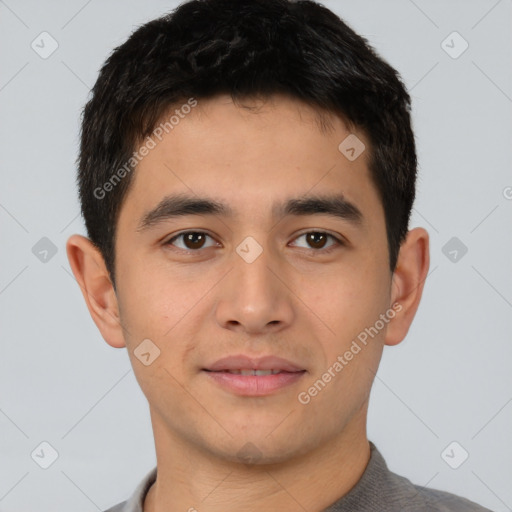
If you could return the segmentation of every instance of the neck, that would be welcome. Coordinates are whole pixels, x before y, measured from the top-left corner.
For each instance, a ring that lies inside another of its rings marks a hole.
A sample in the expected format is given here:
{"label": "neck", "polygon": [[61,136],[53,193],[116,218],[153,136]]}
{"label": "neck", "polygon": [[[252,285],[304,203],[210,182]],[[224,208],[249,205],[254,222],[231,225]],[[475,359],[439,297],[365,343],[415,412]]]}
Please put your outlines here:
{"label": "neck", "polygon": [[349,492],[362,476],[370,457],[370,449],[366,433],[366,407],[339,435],[318,446],[313,450],[276,464],[245,464],[215,457],[180,439],[168,430],[154,413],[152,418],[157,458],[157,479],[147,494],[144,504],[144,512],[166,512],[170,511],[209,512],[279,510],[285,512],[304,510],[320,512]]}

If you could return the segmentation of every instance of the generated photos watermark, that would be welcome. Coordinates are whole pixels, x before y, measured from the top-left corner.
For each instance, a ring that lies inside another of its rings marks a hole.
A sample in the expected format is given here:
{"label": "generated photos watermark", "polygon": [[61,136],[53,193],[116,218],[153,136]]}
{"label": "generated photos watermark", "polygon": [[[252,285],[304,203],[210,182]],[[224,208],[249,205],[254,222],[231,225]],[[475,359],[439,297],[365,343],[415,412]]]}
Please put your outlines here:
{"label": "generated photos watermark", "polygon": [[338,375],[349,363],[368,343],[369,337],[372,339],[379,334],[396,314],[402,310],[402,305],[398,303],[394,303],[385,313],[381,314],[373,326],[368,327],[361,331],[356,338],[352,342],[348,350],[345,351],[343,355],[339,355],[334,363],[305,391],[300,392],[297,397],[299,402],[304,405],[309,404],[313,397],[317,396],[336,375]]}
{"label": "generated photos watermark", "polygon": [[142,161],[144,157],[148,155],[150,151],[156,147],[157,143],[156,139],[160,142],[165,134],[170,133],[192,110],[198,103],[195,98],[189,98],[187,102],[178,109],[175,109],[174,114],[165,121],[160,123],[145,140],[145,141],[126,163],[115,172],[111,176],[103,185],[94,189],[93,194],[96,199],[102,200],[110,192]]}

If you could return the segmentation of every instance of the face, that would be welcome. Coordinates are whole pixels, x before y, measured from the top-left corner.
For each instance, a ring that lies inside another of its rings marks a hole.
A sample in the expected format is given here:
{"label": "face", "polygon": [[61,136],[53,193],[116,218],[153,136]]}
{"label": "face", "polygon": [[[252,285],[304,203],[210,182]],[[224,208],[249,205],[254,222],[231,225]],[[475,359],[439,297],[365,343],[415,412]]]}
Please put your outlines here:
{"label": "face", "polygon": [[229,97],[222,96],[200,101],[139,163],[118,220],[116,247],[116,277],[119,314],[135,375],[149,402],[157,445],[165,437],[226,461],[248,456],[261,462],[279,462],[301,455],[363,427],[368,395],[381,356],[386,328],[391,319],[391,279],[383,208],[368,170],[367,151],[351,161],[337,147],[352,132],[369,148],[369,143],[362,133],[349,131],[340,119],[333,119],[333,130],[321,131],[315,111],[298,101],[278,96],[264,102],[245,102],[254,108],[237,107]]}

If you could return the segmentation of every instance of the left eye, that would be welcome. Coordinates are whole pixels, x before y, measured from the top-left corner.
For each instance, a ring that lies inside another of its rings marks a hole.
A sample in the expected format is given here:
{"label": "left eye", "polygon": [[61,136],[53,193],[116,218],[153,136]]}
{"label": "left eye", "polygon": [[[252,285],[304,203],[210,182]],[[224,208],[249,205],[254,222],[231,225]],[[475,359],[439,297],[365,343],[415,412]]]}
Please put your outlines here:
{"label": "left eye", "polygon": [[[305,247],[308,249],[323,250],[321,249],[329,250],[334,246],[341,245],[341,241],[329,233],[316,231],[309,231],[311,232],[304,233],[296,238],[295,240],[305,237],[306,243],[310,245],[310,247]],[[335,241],[326,249],[325,244],[329,238]]]}
{"label": "left eye", "polygon": [[[186,250],[196,251],[200,249],[210,247],[215,245],[215,242],[205,246],[205,240],[209,238],[213,240],[211,236],[204,232],[198,231],[189,231],[177,235],[168,240],[164,245],[172,245],[179,248],[179,249]],[[302,238],[305,238],[306,242],[311,247],[305,247],[306,249],[321,250],[323,249],[327,251],[338,245],[342,245],[341,241],[329,233],[318,231],[310,231],[300,235],[294,240],[296,241]],[[330,246],[324,247],[329,238],[334,241]],[[175,244],[175,241],[182,239],[181,244]]]}

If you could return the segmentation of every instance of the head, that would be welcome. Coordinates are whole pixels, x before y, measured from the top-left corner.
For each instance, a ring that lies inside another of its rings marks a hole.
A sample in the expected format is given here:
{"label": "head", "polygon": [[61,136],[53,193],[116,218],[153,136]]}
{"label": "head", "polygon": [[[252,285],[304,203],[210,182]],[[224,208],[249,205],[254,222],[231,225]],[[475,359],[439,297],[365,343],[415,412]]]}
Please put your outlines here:
{"label": "head", "polygon": [[[257,447],[262,461],[278,461],[302,454],[347,430],[362,430],[370,387],[384,346],[403,340],[418,306],[428,266],[428,237],[424,229],[407,230],[415,193],[417,161],[410,117],[410,99],[396,71],[379,57],[367,42],[328,9],[311,1],[265,0],[194,0],[136,30],[124,44],[115,49],[102,68],[83,114],[78,178],[81,204],[89,239],[75,236],[68,241],[68,256],[92,316],[106,341],[114,347],[127,347],[138,380],[150,404],[155,430],[218,456],[235,459],[247,443]],[[226,356],[242,354],[254,359],[268,355],[283,358],[298,369],[290,384],[276,390],[249,395],[228,389],[213,375],[216,362]]]}

